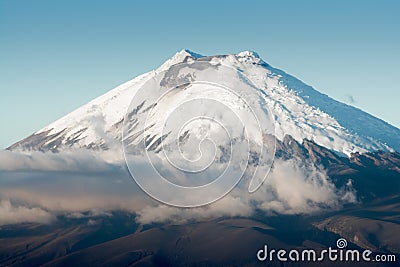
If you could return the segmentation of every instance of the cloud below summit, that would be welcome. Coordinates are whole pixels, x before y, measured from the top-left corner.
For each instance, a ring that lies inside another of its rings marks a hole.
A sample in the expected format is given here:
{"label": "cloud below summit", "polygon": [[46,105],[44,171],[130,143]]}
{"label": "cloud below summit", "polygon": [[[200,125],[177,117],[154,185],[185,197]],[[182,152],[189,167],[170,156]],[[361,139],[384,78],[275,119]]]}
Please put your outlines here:
{"label": "cloud below summit", "polygon": [[70,215],[89,211],[95,214],[117,210],[125,211],[137,214],[137,220],[141,223],[164,222],[168,221],[179,222],[208,219],[223,216],[250,216],[255,210],[261,210],[268,214],[274,213],[285,214],[307,214],[327,209],[334,209],[340,207],[342,203],[354,201],[355,196],[351,188],[347,190],[336,188],[324,172],[314,167],[301,167],[294,161],[275,161],[273,170],[259,190],[251,194],[247,190],[247,186],[243,180],[237,187],[222,199],[205,207],[184,209],[167,206],[152,199],[139,189],[117,156],[114,157],[114,162],[101,160],[95,152],[79,151],[58,154],[35,152],[29,154],[17,152],[0,151],[0,225],[24,222],[52,223],[61,214]]}
{"label": "cloud below summit", "polygon": [[0,225],[11,224],[26,222],[34,222],[39,223],[46,224],[50,223],[55,220],[55,216],[49,212],[40,208],[36,207],[32,208],[23,206],[14,205],[8,200],[0,200]]}

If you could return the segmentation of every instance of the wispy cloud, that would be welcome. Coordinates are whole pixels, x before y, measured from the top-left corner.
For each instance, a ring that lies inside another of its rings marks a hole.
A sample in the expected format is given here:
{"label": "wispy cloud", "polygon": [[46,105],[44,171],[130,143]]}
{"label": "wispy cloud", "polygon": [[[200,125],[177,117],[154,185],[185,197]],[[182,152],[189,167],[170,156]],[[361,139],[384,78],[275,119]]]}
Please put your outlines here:
{"label": "wispy cloud", "polygon": [[347,94],[346,97],[349,103],[353,104],[357,102],[356,101],[353,95]]}
{"label": "wispy cloud", "polygon": [[98,153],[83,149],[72,149],[74,150],[69,150],[59,153],[46,153],[37,151],[27,152],[3,150],[0,150],[0,171],[30,171],[34,170],[41,171],[76,171],[99,172],[112,170],[116,168],[121,168],[123,161],[122,152],[119,153],[114,150],[114,151]]}
{"label": "wispy cloud", "polygon": [[45,224],[51,223],[55,220],[55,216],[49,212],[40,208],[36,207],[30,207],[20,206],[12,204],[9,200],[0,200],[0,225],[12,224],[26,222],[33,222]]}

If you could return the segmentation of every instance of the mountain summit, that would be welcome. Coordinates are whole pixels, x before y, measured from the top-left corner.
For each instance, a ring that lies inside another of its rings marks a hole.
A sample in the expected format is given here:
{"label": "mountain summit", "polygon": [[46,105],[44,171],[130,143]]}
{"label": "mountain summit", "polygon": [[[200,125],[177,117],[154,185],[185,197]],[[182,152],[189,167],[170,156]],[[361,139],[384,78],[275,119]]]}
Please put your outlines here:
{"label": "mountain summit", "polygon": [[[237,54],[204,56],[186,49],[177,53],[155,70],[139,76],[117,87],[31,135],[9,147],[10,150],[21,149],[25,150],[56,151],[74,147],[100,150],[120,146],[122,126],[124,117],[133,97],[140,87],[153,78],[160,72],[169,70],[176,64],[187,62],[210,62],[210,64],[221,64],[248,78],[252,82],[245,93],[240,90],[240,94],[246,94],[253,90],[261,95],[262,102],[252,103],[262,109],[265,104],[271,112],[275,126],[275,136],[278,140],[282,141],[286,135],[301,143],[306,139],[335,152],[340,155],[350,156],[351,153],[381,150],[386,151],[400,150],[400,130],[393,126],[361,110],[335,100],[281,70],[272,67],[261,59],[256,52],[246,51]],[[242,78],[242,85],[250,82]]]}

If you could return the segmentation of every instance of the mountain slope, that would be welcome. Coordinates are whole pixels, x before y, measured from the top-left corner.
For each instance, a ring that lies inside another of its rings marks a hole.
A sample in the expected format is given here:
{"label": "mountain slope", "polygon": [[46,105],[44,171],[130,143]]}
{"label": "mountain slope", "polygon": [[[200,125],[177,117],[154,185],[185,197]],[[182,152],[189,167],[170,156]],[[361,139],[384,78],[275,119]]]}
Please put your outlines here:
{"label": "mountain slope", "polygon": [[135,93],[148,81],[160,73],[168,70],[175,64],[191,61],[216,62],[234,69],[251,81],[243,80],[243,84],[247,83],[252,85],[255,93],[259,94],[272,113],[275,125],[275,134],[278,140],[282,141],[285,135],[291,135],[296,141],[301,142],[305,139],[311,140],[317,144],[334,151],[339,154],[350,156],[351,153],[381,150],[389,151],[400,150],[400,130],[393,126],[356,108],[339,102],[315,90],[294,77],[265,63],[256,53],[247,51],[234,55],[226,55],[205,57],[187,50],[182,50],[175,55],[156,70],[141,75],[119,86],[67,115],[8,148],[12,150],[17,149],[49,151],[57,151],[70,147],[81,147],[91,149],[108,149],[120,146],[123,119]]}

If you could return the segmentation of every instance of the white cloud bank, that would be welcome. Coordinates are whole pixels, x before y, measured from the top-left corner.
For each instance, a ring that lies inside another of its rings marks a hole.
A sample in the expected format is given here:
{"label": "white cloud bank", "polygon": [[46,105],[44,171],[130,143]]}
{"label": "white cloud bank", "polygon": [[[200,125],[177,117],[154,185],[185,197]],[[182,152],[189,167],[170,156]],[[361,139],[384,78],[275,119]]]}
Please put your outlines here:
{"label": "white cloud bank", "polygon": [[312,166],[301,166],[293,160],[286,161],[276,160],[272,171],[258,191],[251,194],[247,191],[248,186],[246,181],[242,181],[235,189],[222,199],[212,204],[198,208],[176,208],[164,205],[152,199],[141,191],[129,175],[124,166],[119,153],[115,154],[107,151],[107,160],[103,160],[104,155],[86,151],[77,151],[59,154],[35,152],[27,154],[0,150],[0,225],[27,222],[50,223],[60,214],[72,215],[88,211],[94,214],[116,210],[122,210],[138,214],[137,220],[141,223],[164,222],[181,222],[195,220],[201,220],[223,216],[249,216],[256,211],[263,211],[267,214],[275,213],[284,214],[308,214],[320,211],[339,208],[343,203],[354,202],[356,198],[355,193],[349,182],[346,188],[336,188],[324,171]]}
{"label": "white cloud bank", "polygon": [[313,166],[304,166],[300,167],[297,162],[290,160],[286,161],[276,160],[272,171],[258,191],[251,194],[247,192],[247,184],[242,183],[225,197],[214,203],[204,207],[189,209],[183,209],[171,207],[163,205],[152,206],[148,206],[138,211],[138,220],[143,223],[148,223],[164,221],[186,221],[194,219],[204,219],[221,216],[248,216],[258,209],[268,214],[276,213],[281,214],[309,214],[326,210],[330,210],[340,208],[343,203],[357,202],[355,192],[350,183],[348,183],[346,188],[337,189],[324,171],[320,170]]}

